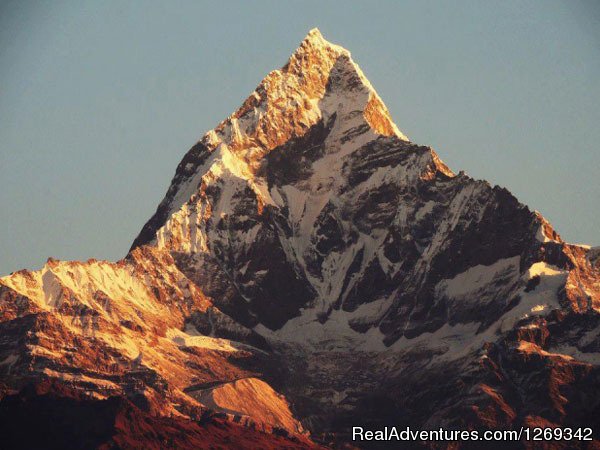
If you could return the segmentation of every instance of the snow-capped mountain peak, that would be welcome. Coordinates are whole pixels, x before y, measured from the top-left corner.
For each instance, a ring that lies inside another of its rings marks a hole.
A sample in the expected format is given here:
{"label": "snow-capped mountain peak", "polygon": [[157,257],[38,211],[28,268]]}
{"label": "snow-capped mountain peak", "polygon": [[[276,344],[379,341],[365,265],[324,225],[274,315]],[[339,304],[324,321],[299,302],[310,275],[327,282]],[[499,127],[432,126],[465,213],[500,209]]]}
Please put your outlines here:
{"label": "snow-capped mountain peak", "polygon": [[[333,124],[337,134],[368,133],[368,139],[374,139],[378,136],[392,136],[404,141],[408,140],[393,122],[386,107],[360,69],[352,60],[350,52],[325,40],[317,29],[312,29],[282,68],[269,73],[237,111],[204,135],[200,142],[189,151],[178,168],[166,197],[156,213],[133,246],[156,239],[157,230],[175,213],[197,193],[204,177],[205,181],[224,170],[241,179],[247,180],[255,191],[260,192],[264,183],[259,174],[266,167],[265,159],[270,152],[291,140],[302,138],[319,124]],[[273,203],[263,190],[261,197],[262,202]]]}

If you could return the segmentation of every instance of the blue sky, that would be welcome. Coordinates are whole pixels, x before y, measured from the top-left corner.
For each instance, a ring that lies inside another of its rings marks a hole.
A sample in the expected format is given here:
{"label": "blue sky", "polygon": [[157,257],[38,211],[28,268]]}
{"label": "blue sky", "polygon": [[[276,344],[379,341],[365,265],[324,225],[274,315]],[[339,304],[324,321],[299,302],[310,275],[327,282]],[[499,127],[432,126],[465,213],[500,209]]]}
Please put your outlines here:
{"label": "blue sky", "polygon": [[0,5],[0,275],[22,268],[39,268],[49,255],[61,259],[117,259],[125,255],[129,245],[162,198],[180,159],[193,143],[237,107],[269,71],[282,65],[311,27],[318,27],[326,38],[349,49],[390,110],[399,128],[415,142],[432,146],[451,168],[508,188],[523,202],[543,213],[568,241],[600,244],[600,125],[600,5],[594,1],[414,1],[366,2],[258,1],[254,2],[64,1],[2,1]]}

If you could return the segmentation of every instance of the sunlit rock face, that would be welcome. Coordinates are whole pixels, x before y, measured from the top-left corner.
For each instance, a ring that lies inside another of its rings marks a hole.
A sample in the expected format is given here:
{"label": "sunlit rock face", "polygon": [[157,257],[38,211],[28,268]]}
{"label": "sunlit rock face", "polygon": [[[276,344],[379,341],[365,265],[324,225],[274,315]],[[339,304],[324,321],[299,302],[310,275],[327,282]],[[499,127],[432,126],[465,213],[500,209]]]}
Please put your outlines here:
{"label": "sunlit rock face", "polygon": [[[283,68],[270,72],[237,111],[201,138],[182,159],[164,199],[135,240],[128,256],[118,263],[49,261],[41,271],[20,271],[0,280],[0,374],[9,396],[29,384],[56,383],[100,409],[110,397],[124,401],[107,417],[117,417],[122,409],[135,408],[134,419],[147,423],[155,418],[176,418],[167,425],[201,435],[217,419],[255,430],[275,448],[283,444],[300,447],[346,441],[352,425],[436,427],[512,427],[536,424],[598,427],[600,344],[600,279],[597,249],[565,243],[541,215],[520,203],[507,190],[450,170],[431,148],[414,144],[395,126],[386,107],[347,50],[326,41],[316,29],[310,32]],[[24,396],[35,404],[50,400]]]}

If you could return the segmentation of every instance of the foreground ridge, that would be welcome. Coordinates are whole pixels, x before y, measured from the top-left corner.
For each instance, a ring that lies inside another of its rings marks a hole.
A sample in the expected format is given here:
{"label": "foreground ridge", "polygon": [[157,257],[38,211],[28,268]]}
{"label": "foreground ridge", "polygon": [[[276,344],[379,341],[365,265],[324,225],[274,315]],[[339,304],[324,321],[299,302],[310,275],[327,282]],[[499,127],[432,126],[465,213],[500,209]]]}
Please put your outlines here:
{"label": "foreground ridge", "polygon": [[[165,196],[123,260],[75,262],[49,260],[41,271],[20,271],[0,279],[0,375],[3,383],[0,422],[14,431],[28,426],[18,420],[50,405],[76,421],[75,409],[98,415],[104,434],[80,446],[132,446],[141,439],[150,448],[167,435],[176,448],[194,448],[210,435],[214,445],[266,448],[305,448],[347,442],[352,427],[412,426],[420,429],[537,426],[590,426],[598,430],[600,343],[600,266],[597,249],[565,243],[544,217],[519,202],[507,190],[451,171],[431,148],[412,143],[396,127],[386,107],[347,50],[326,41],[318,30],[313,28],[281,69],[270,72],[238,110],[202,137],[184,156]],[[173,429],[187,433],[184,441]]]}

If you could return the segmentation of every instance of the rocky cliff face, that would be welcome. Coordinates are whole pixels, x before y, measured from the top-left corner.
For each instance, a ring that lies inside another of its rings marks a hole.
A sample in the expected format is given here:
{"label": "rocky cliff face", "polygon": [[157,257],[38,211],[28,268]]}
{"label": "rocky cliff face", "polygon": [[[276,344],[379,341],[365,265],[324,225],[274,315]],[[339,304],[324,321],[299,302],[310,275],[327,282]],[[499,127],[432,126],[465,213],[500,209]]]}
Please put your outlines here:
{"label": "rocky cliff face", "polygon": [[121,397],[152,417],[173,417],[193,423],[215,412],[244,425],[298,445],[311,445],[307,434],[324,443],[346,441],[352,425],[411,425],[419,427],[511,427],[529,424],[599,425],[600,281],[597,251],[565,243],[540,214],[529,210],[504,189],[451,171],[432,149],[411,143],[395,126],[384,104],[346,50],[328,42],[313,29],[283,68],[270,73],[236,112],[210,131],[184,157],[162,202],[136,239],[127,258],[116,263],[49,261],[40,272],[21,271],[0,280],[0,373],[11,391],[42,380],[55,380],[94,399]]}

